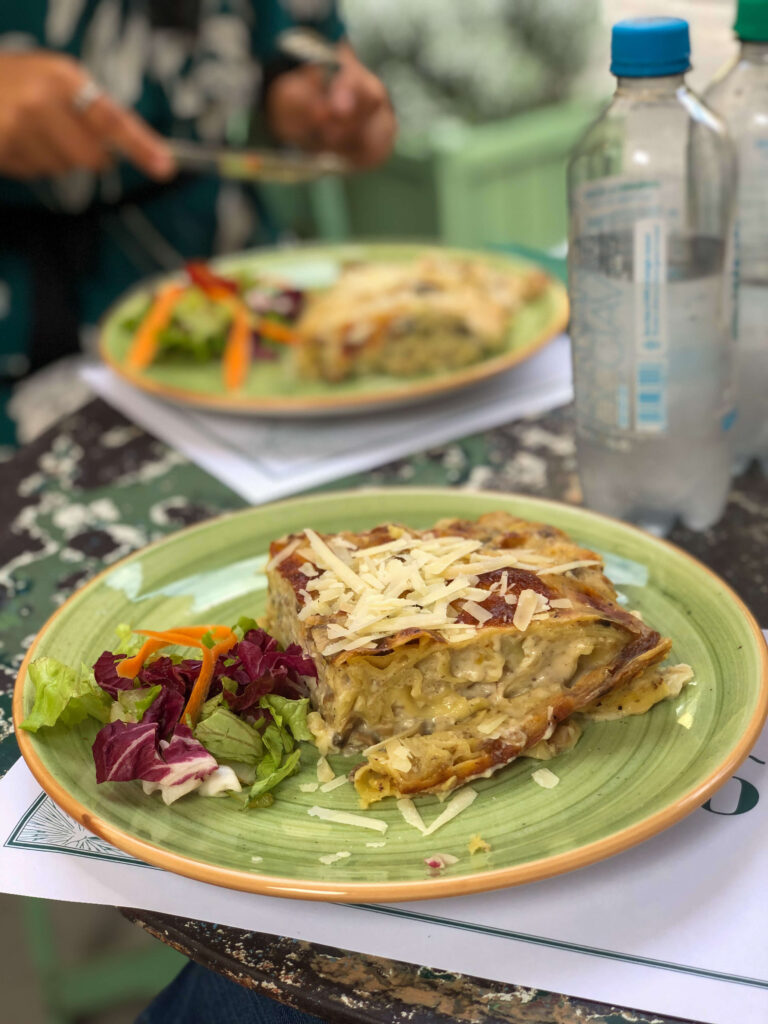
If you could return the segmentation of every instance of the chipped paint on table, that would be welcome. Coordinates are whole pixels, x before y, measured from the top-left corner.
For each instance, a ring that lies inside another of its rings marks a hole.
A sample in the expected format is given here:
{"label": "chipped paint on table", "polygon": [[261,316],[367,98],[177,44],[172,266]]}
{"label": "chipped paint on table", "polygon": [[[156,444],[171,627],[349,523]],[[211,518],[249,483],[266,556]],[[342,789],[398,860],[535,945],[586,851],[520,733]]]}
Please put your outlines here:
{"label": "chipped paint on table", "polygon": [[683,1019],[665,1017],[516,986],[512,986],[363,954],[354,954],[307,942],[226,928],[217,925],[122,908],[123,915],[159,939],[206,966],[251,989],[338,1024],[391,1024],[394,1020],[412,1024],[448,1024],[455,1021],[474,1024],[678,1024]]}
{"label": "chipped paint on table", "polygon": [[[71,592],[102,569],[137,548],[182,527],[245,504],[236,494],[97,400],[72,415],[3,464],[2,512],[4,529],[0,537],[0,776],[19,755],[11,727],[10,700],[15,674],[38,628]],[[189,956],[247,986],[333,1022],[428,1022],[461,1021],[491,1024],[669,1024],[673,1020],[627,1010],[280,938],[155,914],[123,911],[129,918]],[[568,409],[447,444],[325,489],[393,485],[479,487],[502,491],[517,491],[579,503],[581,499]],[[670,538],[712,567],[732,584],[764,624],[768,621],[768,482],[755,467],[736,482],[722,523],[699,535],[678,527]]]}

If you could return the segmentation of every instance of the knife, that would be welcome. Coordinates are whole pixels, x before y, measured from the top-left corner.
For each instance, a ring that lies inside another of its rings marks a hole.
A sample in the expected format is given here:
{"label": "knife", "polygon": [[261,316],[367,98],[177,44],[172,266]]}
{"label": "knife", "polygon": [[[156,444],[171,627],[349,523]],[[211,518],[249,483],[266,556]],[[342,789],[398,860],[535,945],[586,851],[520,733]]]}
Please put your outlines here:
{"label": "knife", "polygon": [[311,181],[324,176],[345,174],[352,170],[351,165],[341,157],[331,153],[309,153],[260,149],[232,149],[227,147],[209,146],[186,140],[167,139],[168,144],[180,170],[190,172],[215,174],[228,179],[248,180],[289,184]]}
{"label": "knife", "polygon": [[[332,153],[307,153],[296,151],[245,149],[234,149],[224,146],[209,146],[188,140],[168,139],[168,144],[181,171],[214,174],[224,178],[290,184],[311,181],[323,176],[349,173],[353,168],[346,160]],[[333,45],[316,32],[301,26],[281,32],[277,40],[278,49],[300,64],[311,64],[321,67],[326,75],[326,87],[341,65]]]}

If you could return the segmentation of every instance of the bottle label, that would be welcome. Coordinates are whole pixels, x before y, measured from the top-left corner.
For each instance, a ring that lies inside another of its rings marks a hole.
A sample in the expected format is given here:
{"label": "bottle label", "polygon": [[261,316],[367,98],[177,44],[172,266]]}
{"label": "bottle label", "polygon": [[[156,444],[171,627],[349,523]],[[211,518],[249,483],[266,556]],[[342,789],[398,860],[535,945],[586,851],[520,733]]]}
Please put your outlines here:
{"label": "bottle label", "polygon": [[634,339],[634,430],[644,433],[663,433],[666,429],[668,420],[667,401],[668,362],[667,329],[667,248],[666,225],[662,217],[644,217],[635,222],[633,231],[635,296]]}
{"label": "bottle label", "polygon": [[689,238],[682,229],[683,192],[679,182],[613,178],[583,184],[572,197],[572,235],[569,264],[577,423],[580,433],[622,448],[631,436],[699,435],[719,432],[729,389],[730,355],[723,297],[724,244],[717,238]]}
{"label": "bottle label", "polygon": [[738,255],[744,276],[751,277],[759,266],[765,271],[768,260],[768,136],[747,133],[739,148],[739,179],[736,223],[738,243]]}

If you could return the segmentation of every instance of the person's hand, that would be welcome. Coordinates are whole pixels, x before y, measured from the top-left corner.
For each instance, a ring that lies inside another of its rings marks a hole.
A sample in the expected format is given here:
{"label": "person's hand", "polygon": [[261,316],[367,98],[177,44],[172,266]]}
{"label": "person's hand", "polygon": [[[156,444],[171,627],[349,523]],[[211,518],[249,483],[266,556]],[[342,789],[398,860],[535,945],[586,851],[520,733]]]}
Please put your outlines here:
{"label": "person's hand", "polygon": [[85,68],[69,57],[44,50],[21,54],[0,53],[0,174],[18,179],[31,179],[62,174],[79,167],[97,172],[107,169],[117,156],[127,159],[151,177],[162,180],[174,173],[174,161],[165,143],[142,119],[87,83],[91,81]]}
{"label": "person's hand", "polygon": [[307,65],[278,76],[272,84],[266,98],[266,113],[270,129],[282,141],[307,149],[331,151],[343,156],[359,167],[373,167],[390,156],[396,132],[396,122],[386,89],[381,81],[361,64],[347,44],[342,44],[337,48],[341,68],[328,83],[323,69]]}

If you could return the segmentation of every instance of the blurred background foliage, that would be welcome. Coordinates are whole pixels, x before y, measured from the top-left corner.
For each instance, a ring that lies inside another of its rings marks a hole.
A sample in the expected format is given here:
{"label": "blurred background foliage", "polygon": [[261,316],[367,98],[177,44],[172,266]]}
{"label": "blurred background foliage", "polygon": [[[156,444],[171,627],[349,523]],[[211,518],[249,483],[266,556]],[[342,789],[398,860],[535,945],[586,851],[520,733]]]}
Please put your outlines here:
{"label": "blurred background foliage", "polygon": [[601,0],[391,0],[344,0],[342,5],[350,39],[365,63],[386,81],[405,138],[419,135],[440,121],[457,120],[471,124],[487,123],[566,99],[574,92],[593,51],[600,18]]}

